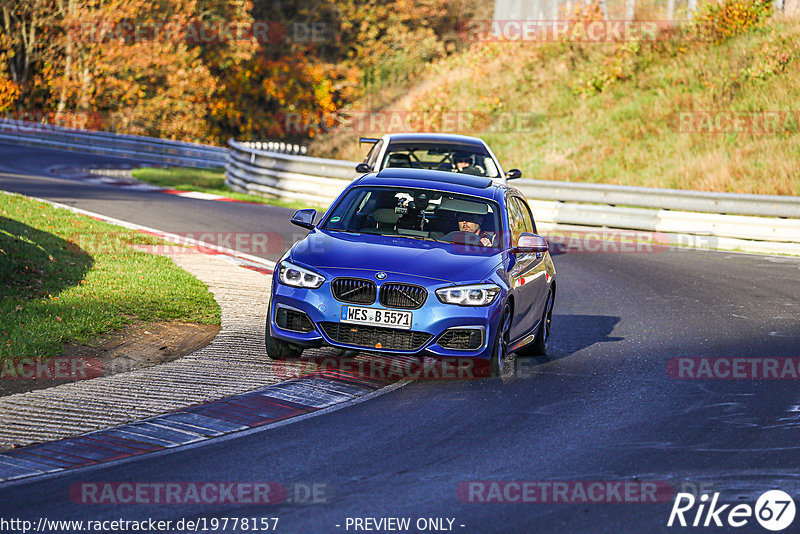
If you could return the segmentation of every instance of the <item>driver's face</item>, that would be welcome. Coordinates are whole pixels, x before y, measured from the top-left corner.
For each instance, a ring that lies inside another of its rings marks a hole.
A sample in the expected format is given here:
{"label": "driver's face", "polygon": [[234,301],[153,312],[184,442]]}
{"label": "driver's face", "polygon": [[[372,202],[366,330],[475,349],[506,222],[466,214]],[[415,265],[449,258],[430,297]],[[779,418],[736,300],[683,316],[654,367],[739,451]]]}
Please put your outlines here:
{"label": "driver's face", "polygon": [[457,161],[456,164],[458,170],[460,171],[469,166],[470,165],[469,161]]}
{"label": "driver's face", "polygon": [[480,222],[478,218],[473,216],[467,215],[461,215],[458,222],[460,232],[461,231],[477,234],[480,232]]}

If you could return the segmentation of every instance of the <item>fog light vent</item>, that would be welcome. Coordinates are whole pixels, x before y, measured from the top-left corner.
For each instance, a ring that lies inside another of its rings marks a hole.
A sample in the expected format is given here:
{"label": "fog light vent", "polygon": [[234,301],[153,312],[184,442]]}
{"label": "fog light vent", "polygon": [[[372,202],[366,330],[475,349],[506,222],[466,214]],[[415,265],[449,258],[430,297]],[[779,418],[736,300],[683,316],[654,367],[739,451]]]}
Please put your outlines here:
{"label": "fog light vent", "polygon": [[439,339],[438,344],[443,347],[454,350],[475,350],[480,348],[483,344],[483,333],[482,329],[450,328]]}
{"label": "fog light vent", "polygon": [[307,333],[313,331],[314,327],[312,322],[306,314],[302,312],[290,309],[279,307],[276,313],[276,323],[279,328],[290,331],[302,333]]}

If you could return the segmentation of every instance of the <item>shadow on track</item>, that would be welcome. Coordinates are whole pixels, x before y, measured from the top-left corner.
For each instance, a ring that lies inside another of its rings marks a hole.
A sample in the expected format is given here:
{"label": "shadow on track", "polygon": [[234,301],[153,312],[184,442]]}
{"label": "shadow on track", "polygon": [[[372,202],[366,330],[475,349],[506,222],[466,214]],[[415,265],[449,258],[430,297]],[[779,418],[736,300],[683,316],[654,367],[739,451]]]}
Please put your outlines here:
{"label": "shadow on track", "polygon": [[597,343],[617,342],[625,338],[610,335],[614,328],[621,318],[617,316],[589,315],[554,315],[552,321],[553,327],[552,336],[547,354],[543,356],[516,356],[516,364],[525,367],[530,367],[543,364],[566,357],[574,353]]}

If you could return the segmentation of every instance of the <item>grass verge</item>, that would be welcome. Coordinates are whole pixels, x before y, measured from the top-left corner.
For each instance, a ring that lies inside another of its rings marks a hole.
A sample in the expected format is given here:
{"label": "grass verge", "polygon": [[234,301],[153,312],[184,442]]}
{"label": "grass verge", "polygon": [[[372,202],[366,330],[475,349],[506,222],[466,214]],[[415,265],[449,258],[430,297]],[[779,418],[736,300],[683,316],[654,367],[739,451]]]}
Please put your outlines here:
{"label": "grass verge", "polygon": [[177,266],[168,258],[137,251],[128,245],[159,243],[156,238],[53,207],[45,203],[14,194],[0,194],[0,358],[43,358],[58,355],[66,342],[86,343],[102,334],[137,321],[147,322],[176,320],[204,324],[220,324],[220,308],[204,284]]}
{"label": "grass verge", "polygon": [[233,199],[295,209],[299,209],[311,207],[319,207],[311,203],[300,201],[288,201],[234,191],[225,182],[224,169],[203,169],[184,167],[158,168],[143,167],[132,171],[133,177],[141,181],[166,188],[185,191],[193,191],[220,195]]}

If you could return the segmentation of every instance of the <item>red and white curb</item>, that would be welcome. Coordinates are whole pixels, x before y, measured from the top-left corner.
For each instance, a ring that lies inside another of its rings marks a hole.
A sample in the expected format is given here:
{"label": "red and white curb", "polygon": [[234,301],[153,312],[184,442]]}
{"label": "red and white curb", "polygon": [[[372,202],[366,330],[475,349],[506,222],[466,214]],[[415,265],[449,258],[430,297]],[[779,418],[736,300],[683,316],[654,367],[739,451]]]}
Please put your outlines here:
{"label": "red and white curb", "polygon": [[259,430],[273,428],[337,410],[389,392],[410,382],[410,380],[378,380],[365,378],[354,373],[323,371],[275,384],[249,392],[117,427],[93,432],[48,443],[38,444],[0,453],[0,483],[111,463],[119,463],[142,455],[163,452],[215,439],[236,437]]}
{"label": "red and white curb", "polygon": [[235,199],[219,195],[209,193],[168,189],[160,189],[160,192],[187,198],[202,200],[207,200],[253,204],[257,204],[259,203]]}
{"label": "red and white curb", "polygon": [[99,167],[92,168],[69,166],[55,166],[48,169],[51,173],[60,177],[79,181],[84,183],[98,185],[114,186],[130,190],[159,192],[190,199],[229,202],[251,204],[258,204],[260,203],[231,198],[221,195],[195,191],[188,191],[165,188],[142,182],[130,176],[130,172],[137,167],[132,166],[128,168],[118,165],[107,169]]}

